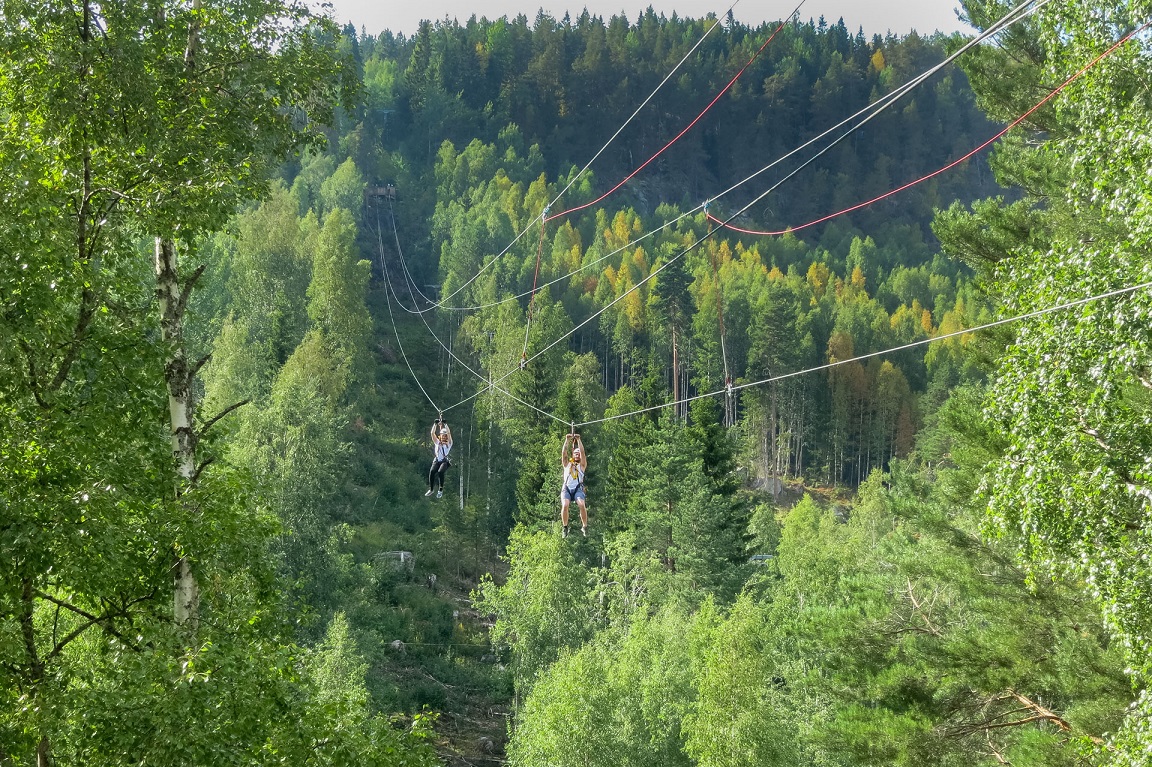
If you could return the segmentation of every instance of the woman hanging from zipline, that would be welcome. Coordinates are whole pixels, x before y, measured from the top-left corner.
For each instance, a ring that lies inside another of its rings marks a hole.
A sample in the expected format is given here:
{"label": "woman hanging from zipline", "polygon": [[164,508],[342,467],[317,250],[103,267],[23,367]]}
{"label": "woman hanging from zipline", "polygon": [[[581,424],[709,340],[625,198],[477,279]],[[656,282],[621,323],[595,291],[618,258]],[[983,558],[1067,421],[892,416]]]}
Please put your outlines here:
{"label": "woman hanging from zipline", "polygon": [[582,533],[586,538],[588,521],[584,485],[584,478],[587,467],[587,458],[580,436],[574,433],[566,434],[562,450],[562,465],[563,479],[561,493],[561,508],[562,536],[566,538],[569,531],[569,507],[572,500],[576,501],[579,507],[582,528]]}
{"label": "woman hanging from zipline", "polygon": [[[451,465],[448,455],[451,449],[453,442],[450,430],[447,424],[439,419],[431,426],[431,434],[434,450],[434,459],[428,474],[428,489],[424,496],[431,496],[435,489],[437,498],[442,497],[446,472]],[[434,486],[438,479],[438,491]]]}

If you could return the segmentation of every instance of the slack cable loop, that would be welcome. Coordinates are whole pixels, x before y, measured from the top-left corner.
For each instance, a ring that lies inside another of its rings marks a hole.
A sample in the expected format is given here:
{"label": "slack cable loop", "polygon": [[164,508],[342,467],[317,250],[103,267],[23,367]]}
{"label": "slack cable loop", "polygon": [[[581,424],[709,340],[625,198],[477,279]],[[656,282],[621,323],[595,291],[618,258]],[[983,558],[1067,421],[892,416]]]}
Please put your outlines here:
{"label": "slack cable loop", "polygon": [[[488,386],[475,395],[494,389],[515,401],[543,415],[564,424],[564,420],[521,399],[510,392],[502,388],[489,383],[486,377],[472,368],[458,356],[438,337],[422,314],[418,313],[432,338],[448,353],[450,357]],[[379,226],[377,226],[379,249],[379,256],[386,287],[386,299],[390,294],[395,296],[399,304],[399,297],[391,282],[383,250]],[[425,395],[438,411],[439,415],[439,422],[443,422],[444,412],[462,403],[441,409],[431,399],[425,391]],[[409,369],[421,390],[425,390],[409,365]],[[407,358],[401,345],[401,351],[407,364]],[[411,291],[411,281],[409,281],[409,291]],[[397,331],[397,341],[399,345],[399,337]],[[394,332],[396,327],[393,319]],[[391,311],[389,303],[390,317]]]}
{"label": "slack cable loop", "polygon": [[[539,242],[534,271],[533,284],[532,292],[528,303],[524,342],[522,354],[526,355],[529,339],[529,334],[532,318],[541,260],[547,218],[543,216],[541,218]],[[524,368],[523,362],[520,369]]]}
{"label": "slack cable loop", "polygon": [[[896,98],[909,92],[945,65],[976,44],[996,34],[1009,24],[1017,22],[1052,0],[1041,0],[1039,4],[1033,5],[1034,0],[1027,0],[940,64],[914,79],[898,90],[881,99],[793,151],[726,190],[722,196],[777,164],[871,109],[876,110],[864,120],[836,140],[838,142],[894,103]],[[710,231],[636,283],[633,287],[616,298],[530,357],[529,361],[540,356],[612,307],[668,266],[692,250],[712,235],[714,231]],[[721,223],[724,227],[776,189],[779,183],[762,193]],[[501,382],[514,373],[515,369],[500,377],[496,382]],[[453,406],[462,404],[479,395],[479,391]],[[683,400],[689,402],[699,397]]]}
{"label": "slack cable loop", "polygon": [[[774,191],[814,162],[820,157],[832,149],[854,132],[862,127],[880,114],[884,108],[874,111],[806,160],[770,187],[753,202],[758,201],[768,194]],[[890,106],[896,98],[910,91],[913,86],[918,85],[944,66],[977,43],[991,36],[1007,26],[1007,22],[1003,20],[988,29],[980,36],[974,39],[939,64],[890,94],[886,98],[893,97],[884,107]],[[951,169],[982,149],[987,143],[968,155],[940,169],[933,174],[891,191],[872,200],[799,226],[795,226],[774,234],[782,234],[788,230],[797,231],[831,219],[873,203],[884,198],[898,193],[927,179]],[[803,148],[807,146],[865,112],[867,107],[815,139],[805,144]],[[1040,4],[1021,12],[1018,18],[1012,20],[1013,23],[1036,11],[1051,0],[1042,0]],[[745,231],[730,226],[731,218],[721,224],[736,231]],[[751,176],[746,181],[765,171],[772,166],[767,166]],[[1029,1],[1008,14],[1016,15],[1018,10],[1034,0]],[[721,223],[718,219],[710,214],[706,214],[711,221]],[[999,136],[992,138],[988,143],[994,142]],[[880,99],[875,104],[879,104],[885,100]],[[1049,94],[1049,99],[1056,94]],[[745,206],[744,210],[751,206]]]}
{"label": "slack cable loop", "polygon": [[[634,240],[626,245],[545,284],[547,287],[567,279],[610,258],[705,208],[718,199],[730,193],[856,119],[871,112],[875,112],[856,125],[852,126],[838,141],[843,139],[875,117],[879,113],[891,107],[895,101],[913,90],[936,73],[972,48],[997,34],[1005,28],[1029,16],[1048,4],[1052,0],[1026,0],[941,62],[832,127],[729,187],[704,203]],[[527,292],[493,302],[471,306],[446,306],[438,304],[440,308],[457,311],[471,311],[489,308],[525,297]]]}
{"label": "slack cable loop", "polygon": [[[385,278],[386,294],[386,303],[397,344],[406,365],[413,379],[433,408],[439,412],[443,412],[429,394],[416,375],[409,361],[399,336],[398,330],[391,307],[392,287],[388,277],[387,268],[383,249],[379,218],[379,214],[377,211],[376,226],[381,267]],[[398,303],[400,297],[396,296]]]}
{"label": "slack cable loop", "polygon": [[[736,391],[759,386],[837,367],[957,337],[1078,307],[1097,301],[1133,293],[1137,291],[1152,288],[1152,280],[1138,284],[1067,302],[1054,306],[929,338],[923,339],[892,348],[864,354],[797,371],[783,374],[731,387]],[[726,393],[726,388],[672,402],[651,406],[626,413],[610,416],[577,424],[582,427],[630,417]]]}

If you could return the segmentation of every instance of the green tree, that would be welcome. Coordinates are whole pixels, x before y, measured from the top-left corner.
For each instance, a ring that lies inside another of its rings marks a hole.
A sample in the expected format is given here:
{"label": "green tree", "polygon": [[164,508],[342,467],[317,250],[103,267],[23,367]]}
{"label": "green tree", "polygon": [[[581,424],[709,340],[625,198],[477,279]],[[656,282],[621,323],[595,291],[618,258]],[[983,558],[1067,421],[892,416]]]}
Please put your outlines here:
{"label": "green tree", "polygon": [[[1018,546],[1023,559],[1043,574],[1083,579],[1103,609],[1111,630],[1131,651],[1130,666],[1137,684],[1144,684],[1149,668],[1148,568],[1143,564],[1142,521],[1147,509],[1146,475],[1148,390],[1145,372],[1147,294],[1143,291],[1092,304],[1081,312],[1049,316],[1018,329],[994,364],[987,411],[1007,439],[1006,451],[991,462],[987,496],[991,528]],[[1126,138],[1141,133],[1149,123],[1147,103],[1131,97],[1131,85],[1141,80],[1147,57],[1140,44],[1126,43],[1026,123],[1020,136],[1005,141],[994,165],[1000,182],[1019,187],[1024,198],[1014,204],[988,200],[967,214],[955,209],[939,219],[940,235],[949,251],[980,265],[1006,316],[1043,308],[1079,297],[1139,283],[1144,279],[1149,213],[1146,145]],[[985,51],[968,69],[983,107],[993,114],[1007,114],[1033,99],[1030,83],[1064,79],[1115,43],[1118,29],[1133,29],[1147,17],[1147,6],[1107,3],[1095,9],[1069,8],[1015,34],[1005,52]],[[1148,700],[1141,696],[1125,728],[1115,737],[1116,764],[1138,763],[1149,739],[1144,726]],[[986,23],[997,8],[968,7],[977,23]],[[1006,64],[1013,67],[1013,79],[993,75]],[[1094,127],[1089,136],[1079,129],[1088,118]]]}
{"label": "green tree", "polygon": [[351,214],[356,221],[360,220],[364,205],[365,180],[352,158],[348,158],[329,176],[320,184],[319,195],[323,207],[320,213],[325,216],[339,208]]}
{"label": "green tree", "polygon": [[[695,696],[691,683],[692,621],[671,608],[651,618],[636,617],[622,637],[607,632],[580,648],[562,655],[537,682],[523,705],[523,727],[516,730],[508,751],[512,764],[601,765],[691,765],[683,749],[680,724],[686,712],[692,709]],[[567,734],[573,727],[583,734],[579,738]]]}
{"label": "green tree", "polygon": [[479,609],[496,614],[497,620],[490,635],[494,646],[511,650],[511,667],[518,696],[522,698],[565,650],[577,648],[592,635],[590,595],[588,569],[575,558],[572,548],[553,532],[541,531],[531,532],[519,526],[513,532],[508,545],[507,558],[510,568],[504,584],[498,584],[489,577],[482,582],[477,594]]}
{"label": "green tree", "polygon": [[[5,295],[21,296],[22,316],[5,317],[5,332],[27,340],[5,359],[27,373],[9,376],[5,417],[29,418],[4,447],[5,472],[38,482],[43,511],[4,502],[5,555],[20,566],[5,569],[3,620],[21,628],[17,644],[5,642],[5,697],[20,690],[37,704],[4,716],[5,748],[18,761],[51,764],[54,753],[109,754],[109,762],[136,757],[159,764],[181,761],[210,762],[212,716],[193,726],[216,686],[166,698],[156,693],[179,681],[195,660],[194,678],[214,674],[228,693],[253,702],[248,716],[234,720],[224,740],[243,744],[229,758],[243,764],[262,747],[277,722],[256,700],[266,691],[255,646],[229,642],[229,629],[253,619],[253,612],[231,611],[212,594],[203,596],[203,609],[220,626],[202,625],[192,556],[209,582],[229,570],[240,573],[230,596],[248,606],[244,575],[258,567],[270,526],[244,517],[233,479],[200,476],[208,460],[195,454],[201,425],[194,421],[194,376],[200,365],[185,349],[185,310],[200,271],[182,274],[175,253],[228,216],[239,201],[265,190],[266,172],[291,147],[316,139],[334,100],[338,75],[327,24],[296,7],[269,1],[238,6],[206,0],[196,3],[85,3],[72,7],[18,2],[4,5],[0,19],[5,77],[0,93],[6,202],[22,212],[19,226],[5,230],[3,249],[18,254],[15,271],[5,270]],[[121,743],[85,746],[88,722],[124,709],[107,692],[128,681],[122,705],[163,726],[106,730]],[[177,572],[172,615],[183,631],[175,635],[154,604]],[[159,294],[161,333],[148,332],[138,309]],[[62,473],[38,444],[54,444],[82,465]],[[137,266],[149,263],[136,246],[141,236],[156,238],[154,273],[149,281]],[[85,653],[97,631],[114,643],[96,663]],[[155,445],[156,426],[167,420],[173,441]],[[20,273],[19,262],[29,260],[55,272]],[[84,551],[91,530],[99,531],[98,551]],[[26,525],[51,531],[50,538],[28,537]],[[314,122],[294,120],[284,107],[301,109]],[[167,414],[158,387],[162,380],[168,393]],[[27,456],[29,463],[6,461],[9,454]],[[93,497],[103,513],[85,510]],[[25,333],[22,322],[44,329]],[[6,493],[22,486],[5,481]]]}
{"label": "green tree", "polygon": [[823,717],[814,707],[789,694],[785,679],[792,676],[788,658],[781,651],[780,634],[774,631],[774,612],[745,595],[734,605],[730,615],[709,621],[698,615],[697,622],[707,627],[693,647],[694,674],[693,683],[700,697],[683,725],[687,751],[701,767],[734,767],[747,764],[782,765],[799,763],[803,753],[807,764],[826,763],[819,755],[803,748],[805,731],[818,724]]}
{"label": "green tree", "polygon": [[307,290],[307,313],[314,329],[320,332],[331,353],[352,379],[365,377],[364,351],[371,329],[371,320],[364,302],[370,273],[370,262],[358,258],[355,245],[356,227],[352,215],[342,208],[336,208],[325,217],[313,257],[312,279]]}

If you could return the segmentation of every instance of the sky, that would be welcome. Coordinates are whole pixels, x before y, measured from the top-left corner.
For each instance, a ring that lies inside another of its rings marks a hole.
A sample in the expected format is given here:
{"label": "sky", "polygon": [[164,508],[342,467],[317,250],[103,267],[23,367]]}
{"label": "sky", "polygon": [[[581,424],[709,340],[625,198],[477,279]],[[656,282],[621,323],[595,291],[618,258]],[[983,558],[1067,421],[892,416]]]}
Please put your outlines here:
{"label": "sky", "polygon": [[[359,32],[362,28],[374,35],[386,30],[411,36],[422,19],[439,20],[455,18],[464,24],[472,14],[492,20],[505,15],[513,17],[522,12],[532,22],[541,8],[559,20],[567,10],[575,18],[586,8],[590,13],[608,18],[623,11],[633,22],[649,5],[658,13],[670,17],[674,10],[681,17],[699,18],[710,13],[725,15],[733,0],[567,0],[424,0],[328,0],[333,8],[333,15],[339,23],[351,22]],[[816,19],[823,15],[830,24],[843,17],[851,33],[862,27],[867,36],[891,32],[903,35],[914,29],[920,33],[970,31],[957,17],[958,0],[806,0],[800,10],[801,20]],[[800,0],[737,0],[732,10],[736,20],[750,25],[778,20],[796,7]]]}

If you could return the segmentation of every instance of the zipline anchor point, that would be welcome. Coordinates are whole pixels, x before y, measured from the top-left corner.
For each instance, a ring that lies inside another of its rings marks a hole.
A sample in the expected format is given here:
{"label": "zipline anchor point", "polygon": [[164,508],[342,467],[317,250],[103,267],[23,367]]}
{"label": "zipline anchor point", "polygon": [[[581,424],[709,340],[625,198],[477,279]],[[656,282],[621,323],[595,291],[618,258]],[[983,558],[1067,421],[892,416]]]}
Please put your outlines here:
{"label": "zipline anchor point", "polygon": [[520,361],[519,366],[520,371],[525,371],[528,362],[527,358],[526,353],[522,353],[522,357]]}

